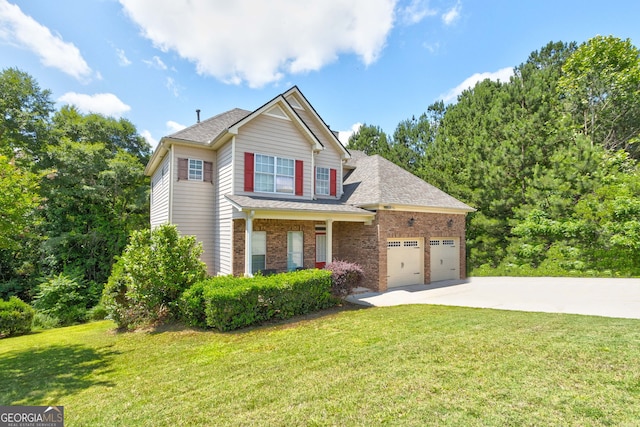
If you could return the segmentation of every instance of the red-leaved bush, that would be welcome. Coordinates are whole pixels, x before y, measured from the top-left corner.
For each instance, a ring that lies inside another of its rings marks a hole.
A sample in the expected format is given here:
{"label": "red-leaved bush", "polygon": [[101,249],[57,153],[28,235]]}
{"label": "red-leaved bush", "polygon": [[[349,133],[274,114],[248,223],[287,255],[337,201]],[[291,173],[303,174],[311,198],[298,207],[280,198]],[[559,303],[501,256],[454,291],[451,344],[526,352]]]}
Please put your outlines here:
{"label": "red-leaved bush", "polygon": [[364,273],[361,267],[357,264],[345,261],[335,260],[323,268],[332,272],[332,294],[337,297],[343,297],[350,294],[356,288],[361,284],[364,277]]}

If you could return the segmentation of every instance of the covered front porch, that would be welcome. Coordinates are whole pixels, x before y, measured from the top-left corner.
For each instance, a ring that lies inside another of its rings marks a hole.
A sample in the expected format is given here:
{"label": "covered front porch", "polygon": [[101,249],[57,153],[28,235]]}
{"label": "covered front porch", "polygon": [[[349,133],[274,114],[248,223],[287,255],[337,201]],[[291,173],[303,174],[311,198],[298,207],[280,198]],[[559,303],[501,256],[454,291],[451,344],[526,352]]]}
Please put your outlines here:
{"label": "covered front porch", "polygon": [[302,268],[320,268],[333,259],[334,237],[334,222],[352,222],[371,224],[375,217],[375,213],[348,205],[339,204],[334,201],[312,200],[305,201],[272,199],[243,196],[225,196],[233,205],[233,274],[251,276],[259,272],[266,273],[290,271]]}

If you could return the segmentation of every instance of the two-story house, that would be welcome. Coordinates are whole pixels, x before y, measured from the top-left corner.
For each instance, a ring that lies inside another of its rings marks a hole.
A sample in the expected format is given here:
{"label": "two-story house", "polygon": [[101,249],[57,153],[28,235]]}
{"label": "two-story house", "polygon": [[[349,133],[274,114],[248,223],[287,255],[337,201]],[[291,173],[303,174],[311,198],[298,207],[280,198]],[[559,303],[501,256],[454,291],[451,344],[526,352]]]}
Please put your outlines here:
{"label": "two-story house", "polygon": [[465,215],[475,210],[379,156],[368,156],[361,152],[349,153],[296,86],[253,111],[234,109],[205,120],[161,139],[144,172],[151,177],[151,227],[166,223],[176,224],[182,235],[194,235],[204,246],[203,258],[210,274],[252,275],[259,271],[280,271],[320,267],[334,258],[359,263],[366,272],[365,286],[375,290],[384,290],[391,287],[465,277]]}

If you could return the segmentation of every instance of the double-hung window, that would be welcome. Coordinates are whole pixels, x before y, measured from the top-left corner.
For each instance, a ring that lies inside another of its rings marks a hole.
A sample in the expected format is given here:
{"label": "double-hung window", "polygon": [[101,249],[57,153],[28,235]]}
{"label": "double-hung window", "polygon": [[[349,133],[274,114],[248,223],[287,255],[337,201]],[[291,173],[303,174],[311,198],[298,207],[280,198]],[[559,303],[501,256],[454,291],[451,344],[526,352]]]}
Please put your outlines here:
{"label": "double-hung window", "polygon": [[255,274],[260,271],[264,271],[266,267],[266,231],[253,231],[252,236],[252,274]]}
{"label": "double-hung window", "polygon": [[321,195],[330,195],[330,173],[329,168],[317,167],[316,170],[316,179],[315,183],[316,187],[316,194]]}
{"label": "double-hung window", "polygon": [[288,271],[293,271],[304,266],[303,259],[304,249],[303,232],[299,231],[289,231],[287,234],[287,267]]}
{"label": "double-hung window", "polygon": [[[178,158],[178,181],[196,181],[213,183],[213,163],[199,159],[182,158]],[[163,177],[168,171],[168,165],[167,163],[166,172],[163,166]]]}
{"label": "double-hung window", "polygon": [[188,168],[188,179],[195,181],[203,181],[203,161],[198,159],[189,159]]}
{"label": "double-hung window", "polygon": [[295,161],[291,159],[255,154],[255,191],[265,192],[286,193],[294,193],[295,185]]}

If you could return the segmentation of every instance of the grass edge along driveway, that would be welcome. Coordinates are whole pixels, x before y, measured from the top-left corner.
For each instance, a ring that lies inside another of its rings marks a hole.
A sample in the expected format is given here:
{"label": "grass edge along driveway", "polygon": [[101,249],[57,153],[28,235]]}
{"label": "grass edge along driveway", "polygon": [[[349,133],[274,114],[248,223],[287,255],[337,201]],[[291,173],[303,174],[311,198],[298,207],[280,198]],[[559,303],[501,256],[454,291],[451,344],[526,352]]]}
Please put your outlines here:
{"label": "grass edge along driveway", "polygon": [[0,404],[25,405],[64,405],[67,425],[79,426],[340,425],[634,425],[640,417],[640,321],[576,315],[535,313],[427,305],[411,305],[395,307],[333,310],[287,322],[223,334],[174,326],[156,331],[116,334],[108,321],[52,330],[0,340]]}

